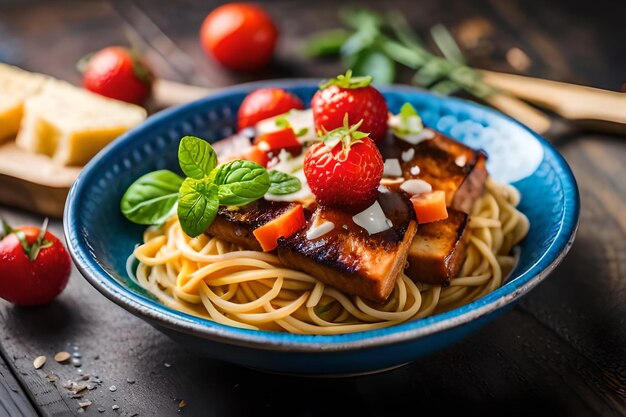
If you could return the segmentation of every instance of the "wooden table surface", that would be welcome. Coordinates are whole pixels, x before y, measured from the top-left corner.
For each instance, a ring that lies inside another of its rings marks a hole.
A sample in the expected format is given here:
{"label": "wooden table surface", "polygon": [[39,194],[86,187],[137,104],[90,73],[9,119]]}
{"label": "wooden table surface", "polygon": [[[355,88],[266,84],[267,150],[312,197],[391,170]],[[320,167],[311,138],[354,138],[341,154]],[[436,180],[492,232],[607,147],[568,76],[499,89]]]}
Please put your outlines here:
{"label": "wooden table surface", "polygon": [[[291,377],[267,374],[196,356],[97,293],[75,269],[65,292],[48,307],[21,309],[0,301],[0,416],[58,416],[79,415],[79,399],[72,398],[62,383],[86,373],[102,381],[84,397],[92,401],[83,414],[115,416],[247,416],[252,415],[319,416],[339,415],[384,416],[408,410],[408,415],[457,415],[461,413],[496,415],[626,416],[626,150],[626,137],[568,129],[549,137],[571,165],[581,190],[582,208],[579,231],[571,252],[554,274],[531,293],[522,302],[458,344],[396,370],[367,376],[333,379]],[[196,32],[203,17],[216,5],[209,1],[61,1],[49,2],[0,0],[0,60],[78,83],[80,77],[73,64],[86,53],[114,43],[124,43],[129,36],[143,41],[148,58],[160,76],[178,81],[216,87],[249,80],[282,77],[327,77],[342,71],[336,60],[314,61],[298,55],[301,40],[315,30],[338,26],[335,2],[327,0],[312,2],[267,1],[266,8],[276,17],[282,33],[274,65],[262,74],[246,75],[228,73],[211,62],[200,49]],[[626,48],[625,3],[600,0],[592,2],[504,0],[402,1],[366,2],[378,9],[401,8],[421,33],[440,21],[454,29],[471,19],[481,19],[493,28],[487,44],[469,53],[470,62],[483,68],[516,72],[504,58],[509,48],[518,47],[531,58],[530,75],[618,90],[626,80]],[[42,216],[0,205],[0,214],[15,225],[40,223]],[[56,351],[79,352],[80,366],[56,364],[52,359]],[[39,371],[31,365],[37,355],[47,355],[48,363]],[[61,219],[53,220],[51,231],[62,237]],[[187,405],[179,412],[180,399]]]}

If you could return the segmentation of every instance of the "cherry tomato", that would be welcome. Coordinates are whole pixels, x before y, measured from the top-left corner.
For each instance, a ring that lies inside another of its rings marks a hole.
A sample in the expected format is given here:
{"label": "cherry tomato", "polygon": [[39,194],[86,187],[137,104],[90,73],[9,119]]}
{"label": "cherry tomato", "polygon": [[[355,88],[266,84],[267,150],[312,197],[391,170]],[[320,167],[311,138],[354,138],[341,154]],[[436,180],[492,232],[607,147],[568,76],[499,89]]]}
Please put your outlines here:
{"label": "cherry tomato", "polygon": [[154,77],[154,73],[144,61],[127,47],[111,46],[98,51],[87,60],[83,73],[83,85],[86,89],[106,97],[136,104],[143,104],[151,94]]}
{"label": "cherry tomato", "polygon": [[50,232],[41,233],[41,228],[30,226],[24,226],[13,230],[0,241],[0,297],[17,305],[27,306],[48,304],[64,290],[68,282],[71,271],[71,262],[69,254],[59,239]]}
{"label": "cherry tomato", "polygon": [[262,88],[253,91],[246,96],[242,102],[238,111],[238,129],[241,129],[252,126],[263,120],[286,113],[290,110],[295,109],[301,110],[304,109],[304,104],[298,97],[280,88]]}
{"label": "cherry tomato", "polygon": [[218,7],[208,14],[201,27],[200,34],[200,41],[205,51],[217,61],[228,68],[243,71],[252,71],[261,69],[269,63],[272,57],[279,32],[271,18],[260,6],[250,3],[228,3]]}

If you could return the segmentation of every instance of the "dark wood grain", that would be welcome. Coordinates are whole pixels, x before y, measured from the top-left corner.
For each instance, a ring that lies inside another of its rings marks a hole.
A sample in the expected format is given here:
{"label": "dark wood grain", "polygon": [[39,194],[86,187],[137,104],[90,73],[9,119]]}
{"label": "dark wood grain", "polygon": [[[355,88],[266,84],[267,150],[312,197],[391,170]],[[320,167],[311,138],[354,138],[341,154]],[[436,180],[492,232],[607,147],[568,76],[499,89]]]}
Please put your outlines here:
{"label": "dark wood grain", "polygon": [[0,416],[25,417],[37,416],[37,413],[30,402],[26,394],[12,373],[7,364],[7,362],[0,354]]}
{"label": "dark wood grain", "polygon": [[[579,232],[570,253],[559,268],[517,306],[459,344],[395,370],[373,375],[339,379],[301,378],[267,374],[196,356],[101,296],[74,270],[68,287],[55,303],[39,309],[19,309],[0,301],[0,348],[7,365],[25,388],[43,416],[78,415],[78,400],[70,397],[62,382],[79,377],[79,371],[100,376],[103,383],[84,397],[94,402],[85,411],[85,415],[218,416],[272,415],[276,416],[385,415],[409,414],[527,416],[626,416],[626,215],[625,138],[564,129],[550,136],[574,171],[581,192],[582,208]],[[336,1],[306,2],[275,1],[263,3],[280,24],[281,38],[275,61],[265,73],[245,74],[225,71],[204,54],[198,42],[197,27],[217,2],[144,0],[71,2],[11,2],[0,9],[0,33],[12,41],[0,42],[0,57],[9,57],[12,62],[75,82],[80,79],[72,64],[85,53],[112,43],[125,42],[128,35],[140,42],[161,75],[174,80],[221,86],[244,81],[283,77],[328,77],[342,70],[337,60],[309,60],[298,53],[303,39],[315,30],[337,27]],[[517,72],[504,59],[509,48],[519,47],[532,59],[526,74],[618,90],[625,80],[626,56],[623,52],[625,4],[603,0],[597,2],[492,0],[396,1],[362,3],[379,10],[399,7],[423,35],[436,22],[443,22],[455,32],[467,19],[484,18],[493,26],[487,53],[467,48],[468,59],[474,65],[495,70]],[[76,347],[83,354],[81,368],[52,361],[55,352]],[[40,223],[39,216],[0,206],[0,213],[15,224]],[[0,404],[8,403],[7,396],[28,405],[28,400],[3,386],[14,387],[0,363]],[[33,370],[32,361],[37,355],[47,355],[48,361],[41,370]],[[61,236],[60,220],[53,221],[52,231]],[[60,378],[52,384],[45,377],[51,372]],[[181,413],[177,409],[181,398],[188,404]],[[160,35],[176,48],[164,48]]]}

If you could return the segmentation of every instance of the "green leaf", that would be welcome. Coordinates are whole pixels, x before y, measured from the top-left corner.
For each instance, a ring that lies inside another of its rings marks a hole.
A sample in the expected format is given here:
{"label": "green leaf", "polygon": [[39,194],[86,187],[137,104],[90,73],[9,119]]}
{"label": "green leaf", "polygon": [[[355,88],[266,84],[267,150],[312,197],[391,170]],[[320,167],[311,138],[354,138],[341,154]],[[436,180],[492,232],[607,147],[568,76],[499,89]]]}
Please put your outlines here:
{"label": "green leaf", "polygon": [[296,177],[280,171],[274,170],[269,171],[270,186],[268,190],[268,194],[278,195],[282,195],[294,193],[301,189],[301,184],[300,180]]}
{"label": "green leaf", "polygon": [[305,127],[303,127],[297,132],[296,133],[296,137],[301,137],[305,135],[309,132],[309,128]]}
{"label": "green leaf", "polygon": [[305,56],[314,57],[330,56],[339,54],[343,45],[351,35],[350,32],[343,29],[335,29],[327,31],[323,31],[313,35],[306,40],[303,46],[302,51]]}
{"label": "green leaf", "polygon": [[135,223],[147,225],[151,225],[161,223],[167,219],[172,213],[177,201],[179,189],[184,180],[179,175],[167,170],[160,170],[146,174],[135,181],[126,191],[121,200],[120,207],[122,212],[127,219]]}
{"label": "green leaf", "polygon": [[375,50],[369,49],[358,55],[352,66],[353,73],[358,76],[371,76],[376,83],[381,84],[389,84],[394,82],[395,78],[395,64],[391,58],[381,52]]}
{"label": "green leaf", "polygon": [[370,85],[372,81],[372,77],[368,75],[364,76],[353,77],[352,69],[347,70],[345,75],[341,74],[334,78],[326,81],[320,84],[319,87],[320,89],[324,89],[334,85],[338,86],[342,88],[355,89],[365,87]]}
{"label": "green leaf", "polygon": [[182,229],[189,237],[195,237],[205,232],[215,219],[219,207],[218,190],[218,186],[212,182],[209,178],[196,179],[192,178],[186,178],[180,188],[177,212]]}
{"label": "green leaf", "polygon": [[215,184],[219,186],[219,203],[225,205],[242,205],[256,200],[262,197],[268,191],[270,184],[269,175],[264,167],[254,162],[242,160],[234,160],[219,166],[210,174]]}
{"label": "green leaf", "polygon": [[445,26],[441,24],[437,24],[430,29],[431,36],[436,45],[446,59],[451,62],[462,66],[465,62],[464,57],[459,47],[451,34]]}
{"label": "green leaf", "polygon": [[277,127],[286,128],[291,127],[291,125],[289,121],[284,117],[280,117],[275,120],[275,124]]}
{"label": "green leaf", "polygon": [[217,155],[209,143],[199,138],[192,136],[186,136],[181,139],[179,146],[178,153],[179,164],[182,170],[188,177],[199,179],[209,175],[210,173],[217,164]]}

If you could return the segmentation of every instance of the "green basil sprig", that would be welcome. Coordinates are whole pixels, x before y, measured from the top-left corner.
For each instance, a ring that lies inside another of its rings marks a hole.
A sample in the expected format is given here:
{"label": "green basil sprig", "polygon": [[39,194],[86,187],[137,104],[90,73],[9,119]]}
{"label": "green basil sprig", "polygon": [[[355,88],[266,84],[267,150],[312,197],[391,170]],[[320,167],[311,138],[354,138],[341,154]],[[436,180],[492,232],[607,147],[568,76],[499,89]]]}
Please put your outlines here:
{"label": "green basil sprig", "polygon": [[259,199],[272,190],[274,194],[287,194],[298,191],[301,187],[300,181],[291,175],[283,173],[271,174],[262,166],[251,161],[237,160],[218,165],[216,153],[208,142],[194,136],[187,136],[181,139],[178,151],[179,164],[187,179],[171,171],[159,170],[143,175],[132,184],[123,195],[120,205],[123,215],[132,222],[145,225],[154,225],[161,224],[176,211],[183,231],[189,236],[195,237],[203,233],[214,221],[220,205],[233,206],[244,205]]}

